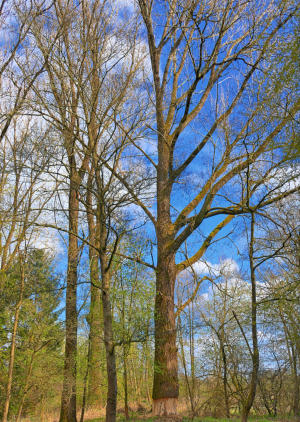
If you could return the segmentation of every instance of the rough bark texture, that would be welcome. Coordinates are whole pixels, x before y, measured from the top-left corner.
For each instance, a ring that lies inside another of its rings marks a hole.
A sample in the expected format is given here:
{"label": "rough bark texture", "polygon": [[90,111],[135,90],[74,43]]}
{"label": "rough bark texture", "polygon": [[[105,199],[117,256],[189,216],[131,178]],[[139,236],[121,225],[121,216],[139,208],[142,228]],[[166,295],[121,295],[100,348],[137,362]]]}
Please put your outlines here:
{"label": "rough bark texture", "polygon": [[[156,282],[155,313],[155,347],[154,368],[153,401],[153,413],[159,416],[176,415],[176,403],[179,395],[178,374],[177,349],[176,340],[176,324],[174,308],[174,291],[176,276],[175,254],[169,251],[169,247],[173,234],[171,229],[170,208],[170,199],[165,171],[167,167],[162,165],[161,169],[158,173],[158,214],[157,225],[158,247],[158,258]],[[167,151],[162,151],[162,160],[166,157],[165,152]]]}
{"label": "rough bark texture", "polygon": [[153,399],[153,414],[156,415],[163,416],[167,416],[176,415],[177,411],[177,398],[162,398],[160,399]]}
{"label": "rough bark texture", "polygon": [[64,375],[62,398],[61,403],[60,422],[76,422],[76,366],[77,344],[77,311],[76,307],[77,293],[77,276],[78,254],[78,242],[77,238],[78,228],[78,198],[77,185],[71,176],[69,196],[69,236],[68,259],[67,284],[66,297],[66,337],[65,352]]}

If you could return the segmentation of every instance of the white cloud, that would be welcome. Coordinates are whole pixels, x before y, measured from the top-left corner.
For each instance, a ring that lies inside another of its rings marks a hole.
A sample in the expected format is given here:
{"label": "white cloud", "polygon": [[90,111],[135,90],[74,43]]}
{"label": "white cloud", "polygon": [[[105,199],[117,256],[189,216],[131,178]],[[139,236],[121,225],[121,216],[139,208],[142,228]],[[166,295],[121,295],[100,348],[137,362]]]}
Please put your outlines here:
{"label": "white cloud", "polygon": [[57,231],[52,230],[48,229],[44,229],[37,232],[33,235],[32,242],[31,241],[32,246],[38,249],[42,249],[47,251],[48,252],[55,254],[56,256],[64,252],[64,249]]}
{"label": "white cloud", "polygon": [[236,274],[239,270],[239,267],[236,261],[232,258],[226,258],[228,259],[221,260],[220,263],[216,264],[212,264],[211,262],[207,261],[199,261],[193,265],[193,268],[197,275],[203,275],[207,274],[216,277],[223,275],[224,276],[228,276]]}

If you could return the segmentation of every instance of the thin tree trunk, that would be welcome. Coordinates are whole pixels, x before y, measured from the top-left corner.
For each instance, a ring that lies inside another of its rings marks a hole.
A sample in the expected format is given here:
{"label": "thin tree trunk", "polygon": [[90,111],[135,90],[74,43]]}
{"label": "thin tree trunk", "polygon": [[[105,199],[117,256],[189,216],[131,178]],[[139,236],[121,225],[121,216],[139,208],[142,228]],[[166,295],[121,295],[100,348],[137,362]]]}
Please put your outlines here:
{"label": "thin tree trunk", "polygon": [[222,339],[220,343],[222,357],[223,365],[223,380],[224,398],[226,414],[226,418],[230,418],[230,414],[229,401],[228,393],[227,366],[227,359],[225,349],[224,340]]}
{"label": "thin tree trunk", "polygon": [[77,333],[77,310],[76,306],[77,298],[77,277],[78,255],[78,241],[77,237],[78,231],[78,208],[79,204],[78,193],[78,185],[73,174],[75,164],[73,159],[70,166],[71,175],[70,180],[69,203],[69,236],[68,259],[67,281],[66,298],[66,335],[65,354],[63,387],[61,403],[60,422],[76,422],[76,387]]}
{"label": "thin tree trunk", "polygon": [[182,327],[181,326],[181,322],[180,317],[178,317],[179,333],[179,342],[181,350],[182,360],[184,371],[186,384],[189,398],[191,407],[191,411],[193,416],[195,415],[194,403],[192,391],[188,377],[186,361],[185,357],[184,346],[183,340],[181,332]]}
{"label": "thin tree trunk", "polygon": [[251,232],[250,236],[249,259],[250,263],[251,285],[251,321],[252,343],[252,371],[250,383],[249,390],[245,403],[243,405],[242,414],[241,416],[242,422],[247,422],[249,414],[255,398],[257,384],[258,380],[259,360],[259,354],[257,334],[257,313],[256,290],[256,283],[254,261],[254,236],[255,216],[253,210],[251,213]]}
{"label": "thin tree trunk", "polygon": [[25,278],[24,264],[20,257],[20,274],[21,282],[20,289],[19,300],[16,306],[14,318],[13,330],[12,334],[11,343],[9,364],[8,371],[8,378],[6,390],[6,395],[2,419],[2,422],[7,422],[8,418],[8,414],[11,396],[12,383],[13,379],[13,372],[15,356],[16,338],[18,326],[20,312],[23,301]]}
{"label": "thin tree trunk", "polygon": [[295,417],[300,419],[300,407],[299,403],[300,389],[300,380],[297,371],[297,349],[294,348],[292,342],[292,336],[288,327],[281,308],[279,308],[279,312],[283,325],[285,336],[286,344],[288,352],[289,360],[292,374],[293,384],[293,403],[292,407],[293,409],[293,413]]}
{"label": "thin tree trunk", "polygon": [[[115,422],[116,418],[117,396],[117,379],[116,366],[115,349],[113,339],[112,316],[110,298],[110,280],[109,273],[105,271],[102,272],[102,297],[103,311],[104,333],[104,338],[106,354],[107,375],[108,387],[107,395],[106,414],[106,422]],[[103,264],[104,259],[101,259],[101,267],[104,269]]]}
{"label": "thin tree trunk", "polygon": [[[123,344],[123,370],[124,392],[124,407],[125,417],[127,421],[129,418],[128,395],[128,380],[127,361],[127,357],[129,350],[129,346],[125,344],[125,341]],[[122,319],[122,325],[123,335],[125,339],[126,326],[125,328],[125,299],[124,294],[123,292],[122,299],[122,313],[121,311]],[[122,286],[122,291],[123,289],[123,284]]]}
{"label": "thin tree trunk", "polygon": [[84,415],[86,406],[87,390],[87,386],[89,373],[90,367],[91,347],[91,342],[90,335],[89,333],[88,345],[87,364],[87,366],[84,378],[84,386],[82,403],[81,414],[80,418],[80,422],[83,422],[84,420]]}
{"label": "thin tree trunk", "polygon": [[112,326],[113,319],[110,295],[110,290],[111,282],[106,253],[107,243],[107,232],[104,220],[105,214],[105,210],[102,208],[104,204],[98,204],[98,215],[97,213],[99,228],[99,239],[100,245],[99,254],[101,270],[102,288],[103,325],[104,329],[104,340],[106,355],[107,379],[108,388],[107,392],[106,415],[106,422],[116,422],[117,395],[117,379],[116,364],[115,349],[113,333],[113,324]]}
{"label": "thin tree trunk", "polygon": [[151,365],[152,364],[148,361],[150,360],[149,357],[148,342],[147,340],[144,344],[145,363],[145,374],[144,381],[146,389],[146,394],[149,405],[150,404],[152,403],[150,390],[149,387],[149,365]]}
{"label": "thin tree trunk", "polygon": [[264,405],[267,411],[269,416],[274,416],[268,402],[265,392],[264,388],[260,380],[260,378],[258,378],[258,385],[260,389]]}
{"label": "thin tree trunk", "polygon": [[101,371],[102,335],[103,331],[102,310],[99,267],[99,259],[97,251],[92,245],[99,247],[99,233],[97,233],[97,227],[94,221],[94,217],[92,207],[91,188],[92,190],[92,177],[90,174],[88,183],[87,202],[87,215],[89,231],[89,239],[91,244],[89,248],[90,276],[91,282],[91,297],[89,318],[90,332],[90,358],[89,365],[88,388],[88,405],[94,405],[101,406],[103,402],[100,382],[101,378]]}
{"label": "thin tree trunk", "polygon": [[222,327],[220,331],[218,330],[215,331],[217,335],[219,342],[223,367],[223,372],[222,376],[223,384],[224,400],[226,415],[227,418],[230,418],[230,408],[229,404],[228,387],[228,375],[227,358],[225,348],[225,333],[224,329],[225,317],[225,307],[224,310],[224,319],[222,322]]}
{"label": "thin tree trunk", "polygon": [[191,399],[193,404],[192,408],[193,416],[195,416],[195,383],[196,379],[195,374],[195,357],[194,336],[194,325],[193,327],[194,319],[194,302],[192,299],[191,306],[189,309],[189,322],[190,344],[190,351],[191,373]]}
{"label": "thin tree trunk", "polygon": [[300,378],[298,374],[297,367],[297,353],[294,347],[291,348],[292,354],[292,371],[294,383],[293,388],[294,386],[293,397],[293,411],[295,418],[300,421]]}
{"label": "thin tree trunk", "polygon": [[127,359],[126,346],[127,345],[123,344],[123,364],[124,372],[123,370],[124,388],[124,405],[125,417],[127,421],[129,419],[129,415],[128,396],[128,382],[127,363]]}

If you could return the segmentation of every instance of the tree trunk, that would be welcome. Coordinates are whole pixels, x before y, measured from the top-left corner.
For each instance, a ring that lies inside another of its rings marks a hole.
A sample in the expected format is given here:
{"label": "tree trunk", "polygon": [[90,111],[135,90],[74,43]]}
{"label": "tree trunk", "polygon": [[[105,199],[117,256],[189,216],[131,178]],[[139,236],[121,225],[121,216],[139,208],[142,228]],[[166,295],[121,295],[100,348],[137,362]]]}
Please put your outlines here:
{"label": "tree trunk", "polygon": [[257,334],[257,313],[256,290],[256,283],[254,261],[254,230],[255,218],[253,210],[251,213],[251,232],[249,254],[250,267],[251,279],[251,318],[252,340],[252,370],[249,391],[245,402],[243,405],[242,414],[241,416],[242,422],[247,422],[249,414],[255,398],[257,384],[258,380],[259,360],[259,354]]}
{"label": "tree trunk", "polygon": [[84,381],[84,385],[83,394],[81,411],[80,422],[84,422],[84,416],[86,407],[87,389],[87,385],[90,367],[90,356],[91,346],[90,335],[89,333],[88,344],[87,362],[86,373],[85,371]]}
{"label": "tree trunk", "polygon": [[71,175],[69,197],[69,235],[68,258],[66,301],[66,338],[65,351],[64,374],[62,397],[61,401],[60,422],[76,422],[76,369],[77,347],[77,311],[76,307],[77,295],[77,277],[78,255],[78,241],[77,237],[78,231],[78,207],[79,203],[78,196],[78,185],[72,177],[72,165],[71,168]]}
{"label": "tree trunk", "polygon": [[[101,370],[102,339],[101,338],[103,330],[102,315],[101,290],[93,285],[91,287],[90,321],[90,356],[88,386],[88,404],[100,406],[103,404],[101,386],[100,382],[102,377]],[[91,275],[98,272],[98,262],[94,263],[90,263],[97,268],[93,269],[91,267]],[[99,276],[97,279],[97,285],[99,282]],[[96,281],[95,277],[93,280]]]}
{"label": "tree trunk", "polygon": [[[110,297],[110,275],[107,269],[107,259],[105,253],[101,249],[100,256],[102,284],[102,297],[103,315],[104,335],[104,339],[106,355],[107,379],[108,384],[106,410],[106,422],[116,422],[117,395],[117,383],[116,362],[112,321],[113,321]],[[101,227],[101,237],[102,241],[100,241],[102,247],[103,244],[106,240],[106,232],[105,227]]]}
{"label": "tree trunk", "polygon": [[192,300],[188,315],[189,315],[189,325],[190,347],[190,353],[191,375],[191,403],[193,403],[192,408],[192,412],[193,416],[197,416],[195,414],[195,395],[196,387],[195,366],[195,360],[194,329],[194,301]]}
{"label": "tree trunk", "polygon": [[[195,413],[193,395],[192,390],[188,377],[186,361],[185,356],[184,348],[184,344],[182,336],[182,330],[180,317],[178,317],[179,337],[179,341],[181,352],[183,368],[184,368],[184,372],[187,390],[190,402],[191,410],[193,416],[194,418]],[[191,373],[192,371],[192,361],[191,363]],[[191,325],[189,328],[191,329]],[[190,336],[190,339],[191,341],[191,337]],[[191,336],[191,332],[190,335]]]}
{"label": "tree trunk", "polygon": [[128,382],[127,363],[127,353],[125,343],[123,346],[123,363],[124,369],[123,373],[124,383],[124,408],[125,416],[126,420],[129,420],[129,415],[128,396]]}
{"label": "tree trunk", "polygon": [[292,371],[294,383],[293,388],[294,386],[293,397],[293,413],[296,419],[300,421],[300,393],[299,395],[300,387],[300,376],[298,375],[297,364],[297,352],[292,346],[292,359],[293,357],[292,366]]}
{"label": "tree trunk", "polygon": [[224,335],[219,339],[220,341],[220,345],[222,357],[223,365],[223,382],[224,400],[226,413],[226,417],[230,419],[230,409],[229,405],[228,388],[228,378],[227,369],[228,371],[227,364],[227,359],[225,350],[224,339]]}
{"label": "tree trunk", "polygon": [[159,253],[158,259],[157,276],[155,307],[155,347],[154,368],[153,399],[153,414],[157,416],[171,416],[177,414],[177,404],[179,392],[178,377],[177,347],[176,342],[176,328],[174,306],[174,289],[176,274],[175,260],[174,255],[168,256],[163,256]]}
{"label": "tree trunk", "polygon": [[6,390],[6,395],[2,419],[2,422],[7,422],[8,418],[8,414],[11,396],[11,392],[13,377],[13,372],[15,356],[16,338],[18,326],[20,312],[23,301],[24,285],[25,281],[24,264],[20,258],[20,272],[21,284],[20,289],[19,300],[16,306],[14,318],[13,330],[12,334],[11,343],[9,364],[8,371],[8,378]]}
{"label": "tree trunk", "polygon": [[[101,296],[98,254],[96,249],[89,245],[90,278],[91,280],[91,297],[89,318],[90,332],[90,356],[88,382],[88,404],[100,406],[103,405],[101,387],[100,383],[101,377],[101,367],[102,341],[101,337],[103,332],[102,309]],[[87,215],[89,230],[89,238],[91,245],[99,246],[99,233],[96,233],[97,229],[94,220],[94,216],[92,213],[92,207],[91,194],[92,184],[89,176],[89,180],[87,196]]]}
{"label": "tree trunk", "polygon": [[157,224],[156,228],[157,240],[157,260],[155,310],[155,350],[154,363],[153,400],[153,414],[157,416],[171,416],[177,414],[177,405],[179,392],[178,375],[177,347],[176,342],[176,321],[174,307],[174,293],[176,277],[175,251],[171,248],[174,237],[174,229],[171,220],[170,209],[171,183],[169,179],[169,171],[170,149],[166,139],[163,117],[163,111],[161,92],[157,97],[157,104],[158,150],[157,187]]}

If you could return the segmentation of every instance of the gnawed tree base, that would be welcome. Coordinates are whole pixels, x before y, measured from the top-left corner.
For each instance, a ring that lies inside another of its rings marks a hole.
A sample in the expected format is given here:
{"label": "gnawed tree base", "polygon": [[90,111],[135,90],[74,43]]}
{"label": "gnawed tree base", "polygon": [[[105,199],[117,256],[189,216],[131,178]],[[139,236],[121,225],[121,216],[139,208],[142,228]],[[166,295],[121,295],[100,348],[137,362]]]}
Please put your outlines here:
{"label": "gnawed tree base", "polygon": [[167,417],[177,417],[177,405],[178,399],[176,398],[160,398],[158,399],[153,399],[153,414],[154,416]]}

